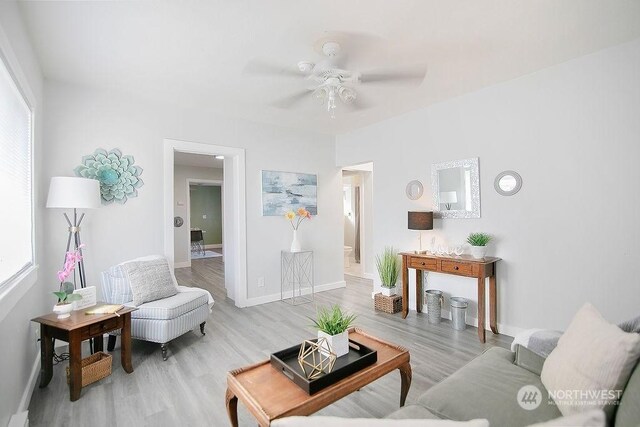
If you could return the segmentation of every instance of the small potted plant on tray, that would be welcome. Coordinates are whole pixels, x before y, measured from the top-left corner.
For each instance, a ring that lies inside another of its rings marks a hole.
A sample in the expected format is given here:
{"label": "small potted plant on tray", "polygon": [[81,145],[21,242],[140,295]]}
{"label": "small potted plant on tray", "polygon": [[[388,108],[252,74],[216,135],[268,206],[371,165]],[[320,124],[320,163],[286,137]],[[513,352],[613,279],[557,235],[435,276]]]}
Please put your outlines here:
{"label": "small potted plant on tray", "polygon": [[53,307],[53,311],[58,314],[58,319],[62,319],[70,317],[70,313],[73,309],[73,304],[71,302],[82,299],[81,295],[73,294],[75,287],[73,283],[66,281],[75,269],[76,264],[82,257],[80,253],[80,247],[78,250],[72,251],[68,251],[65,257],[65,262],[62,270],[57,273],[58,280],[60,281],[60,286],[59,291],[53,293],[58,299],[57,304]]}
{"label": "small potted plant on tray", "polygon": [[470,233],[467,239],[467,243],[471,244],[471,253],[473,257],[477,259],[481,259],[486,256],[487,248],[488,243],[490,242],[492,238],[489,234],[479,232],[477,233]]}
{"label": "small potted plant on tray", "polygon": [[318,338],[325,338],[329,344],[330,348],[329,350],[336,354],[337,358],[345,355],[349,352],[348,329],[354,322],[356,316],[342,311],[338,304],[330,308],[322,307],[318,309],[317,315],[317,319],[311,319],[318,330]]}
{"label": "small potted plant on tray", "polygon": [[400,267],[399,266],[398,254],[393,247],[386,247],[381,255],[376,255],[376,266],[381,280],[382,294],[386,296],[391,296],[396,294],[396,284],[398,279]]}

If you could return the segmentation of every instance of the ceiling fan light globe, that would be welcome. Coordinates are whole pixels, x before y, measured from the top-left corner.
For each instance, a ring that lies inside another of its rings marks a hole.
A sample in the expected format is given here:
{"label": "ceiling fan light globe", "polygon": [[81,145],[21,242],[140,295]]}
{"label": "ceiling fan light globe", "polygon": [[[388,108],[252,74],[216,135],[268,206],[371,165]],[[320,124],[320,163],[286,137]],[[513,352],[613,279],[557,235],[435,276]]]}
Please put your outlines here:
{"label": "ceiling fan light globe", "polygon": [[315,64],[309,61],[301,61],[297,64],[299,69],[302,73],[308,74],[312,72]]}
{"label": "ceiling fan light globe", "polygon": [[350,88],[343,86],[342,85],[339,89],[338,93],[342,101],[347,104],[353,102],[357,97],[357,93],[353,90]]}

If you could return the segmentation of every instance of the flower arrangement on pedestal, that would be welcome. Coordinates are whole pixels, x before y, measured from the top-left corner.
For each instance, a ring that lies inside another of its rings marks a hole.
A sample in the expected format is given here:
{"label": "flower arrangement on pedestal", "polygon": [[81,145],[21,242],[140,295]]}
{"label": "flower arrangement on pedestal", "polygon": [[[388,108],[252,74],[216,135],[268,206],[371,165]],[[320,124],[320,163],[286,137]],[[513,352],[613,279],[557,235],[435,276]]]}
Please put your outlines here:
{"label": "flower arrangement on pedestal", "polygon": [[312,217],[311,213],[307,210],[302,207],[298,208],[296,212],[292,211],[288,211],[284,216],[290,221],[293,231],[293,239],[290,247],[291,252],[297,252],[301,251],[301,247],[297,237],[297,232],[300,225],[305,219],[311,219]]}

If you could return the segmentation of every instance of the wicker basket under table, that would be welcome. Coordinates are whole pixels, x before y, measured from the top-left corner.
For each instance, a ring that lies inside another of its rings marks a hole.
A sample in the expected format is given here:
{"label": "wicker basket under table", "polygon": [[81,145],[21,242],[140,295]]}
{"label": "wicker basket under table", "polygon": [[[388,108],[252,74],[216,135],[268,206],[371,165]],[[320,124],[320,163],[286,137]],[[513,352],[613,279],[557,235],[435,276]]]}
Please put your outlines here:
{"label": "wicker basket under table", "polygon": [[[81,382],[81,386],[84,387],[92,383],[100,380],[110,375],[112,371],[112,357],[110,354],[103,352],[97,352],[81,360],[81,369],[82,375]],[[66,367],[67,379],[68,384],[70,381],[70,368]]]}
{"label": "wicker basket under table", "polygon": [[381,311],[392,314],[399,313],[402,309],[402,297],[398,295],[390,296],[386,296],[381,293],[377,293],[374,297],[374,305],[375,309]]}

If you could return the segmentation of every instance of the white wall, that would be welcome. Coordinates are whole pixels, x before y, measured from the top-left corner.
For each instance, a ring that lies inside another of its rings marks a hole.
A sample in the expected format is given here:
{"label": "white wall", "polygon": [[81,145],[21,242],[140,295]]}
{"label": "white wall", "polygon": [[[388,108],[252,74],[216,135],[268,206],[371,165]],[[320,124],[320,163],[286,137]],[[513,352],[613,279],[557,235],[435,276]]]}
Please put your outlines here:
{"label": "white wall", "polygon": [[[194,179],[223,181],[223,168],[212,168],[178,165],[174,165],[174,216],[179,216],[183,218],[184,224],[182,227],[174,228],[174,261],[175,265],[189,263],[190,243],[190,231],[188,226],[187,207],[187,179]],[[178,205],[182,202],[182,206]]]}
{"label": "white wall", "polygon": [[[124,154],[131,154],[144,170],[141,176],[145,183],[139,190],[139,196],[122,205],[111,205],[89,213],[83,231],[86,248],[86,265],[89,283],[98,283],[99,272],[111,265],[141,255],[163,252],[163,138],[246,148],[247,262],[249,304],[280,298],[280,250],[289,248],[291,237],[290,225],[282,217],[261,217],[260,169],[318,173],[318,216],[302,226],[299,235],[303,246],[315,250],[315,280],[317,285],[330,284],[343,287],[342,266],[342,243],[341,172],[335,165],[335,151],[332,137],[220,117],[203,110],[183,110],[173,105],[165,106],[149,103],[110,91],[96,91],[56,82],[46,82],[47,112],[45,127],[47,136],[45,173],[46,177],[71,174],[83,155],[93,152],[95,148],[120,148]],[[47,218],[52,232],[47,245],[52,254],[60,252],[65,244],[65,230],[63,220],[59,215],[49,214]],[[265,277],[265,287],[257,287],[258,277]],[[48,265],[46,274],[52,274],[54,266]]]}
{"label": "white wall", "polygon": [[[640,39],[567,62],[518,79],[494,86],[337,137],[337,164],[342,166],[372,160],[375,166],[374,207],[374,232],[376,253],[389,244],[411,250],[418,245],[415,232],[407,230],[407,210],[432,208],[430,169],[432,163],[478,156],[480,160],[482,218],[469,220],[435,220],[435,231],[424,233],[454,242],[462,242],[470,231],[486,231],[496,236],[491,253],[502,258],[498,266],[499,309],[498,320],[509,331],[532,327],[565,328],[575,311],[586,301],[592,301],[610,321],[621,321],[639,314],[640,295],[635,267],[639,264],[640,170]],[[442,289],[448,293],[475,298],[475,281],[429,273],[429,286]],[[523,189],[513,197],[501,197],[493,190],[493,181],[498,172],[511,168],[523,176]],[[416,202],[408,200],[404,194],[405,184],[416,178],[425,184],[425,195]]]}
{"label": "white wall", "polygon": [[[8,295],[2,295],[0,302],[0,340],[3,344],[0,348],[0,425],[7,425],[10,416],[15,412],[25,410],[29,403],[31,389],[27,386],[33,383],[39,371],[39,349],[33,332],[35,327],[29,320],[49,310],[57,300],[49,291],[50,283],[53,287],[56,283],[55,274],[49,275],[40,268],[33,276],[34,281],[24,281]],[[34,148],[35,236],[36,244],[36,264],[42,265],[45,258],[42,248],[43,232],[42,215],[46,198],[47,188],[40,184],[40,169],[43,163],[42,137],[43,133],[43,112],[42,75],[35,55],[29,42],[16,2],[3,0],[0,4],[0,48],[6,57],[10,54],[4,48],[11,49],[10,66],[18,66],[13,70],[18,76],[19,83],[28,85],[35,99]],[[2,244],[10,244],[1,238]]]}

